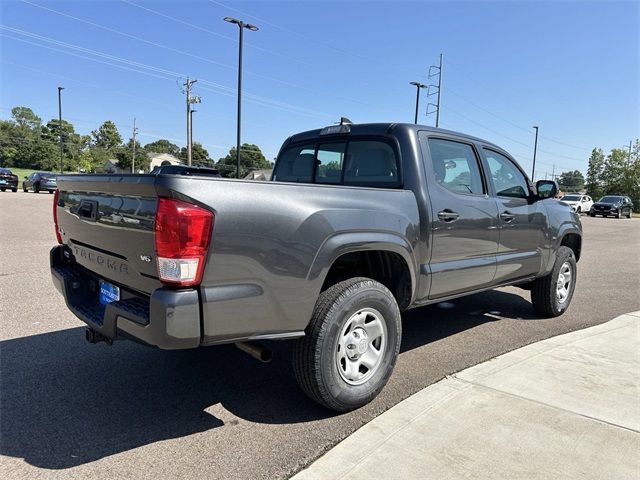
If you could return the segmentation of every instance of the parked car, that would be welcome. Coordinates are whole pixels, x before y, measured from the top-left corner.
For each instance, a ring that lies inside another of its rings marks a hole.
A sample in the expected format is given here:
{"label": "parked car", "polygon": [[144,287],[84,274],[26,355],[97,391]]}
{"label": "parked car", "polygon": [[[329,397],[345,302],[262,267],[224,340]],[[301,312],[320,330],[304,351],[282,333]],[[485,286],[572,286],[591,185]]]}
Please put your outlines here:
{"label": "parked car", "polygon": [[3,192],[10,188],[13,192],[17,192],[18,186],[18,176],[12,173],[10,169],[6,168],[0,168],[0,191]]}
{"label": "parked car", "polygon": [[601,198],[598,202],[594,203],[590,212],[590,216],[594,217],[597,215],[602,215],[603,217],[612,216],[619,218],[625,216],[630,219],[632,215],[633,204],[630,198],[626,196],[614,195],[608,195]]}
{"label": "parked car", "polygon": [[34,193],[38,193],[42,190],[46,190],[50,193],[53,193],[57,187],[57,175],[51,172],[34,172],[23,180],[22,187],[23,191],[28,192],[31,188]]}
{"label": "parked car", "polygon": [[588,214],[593,204],[593,201],[590,196],[586,195],[576,194],[567,194],[562,197],[561,201],[571,206],[572,210],[578,213],[583,213]]}
{"label": "parked car", "polygon": [[495,144],[463,134],[414,124],[342,124],[297,134],[284,141],[269,182],[174,174],[142,175],[81,175],[60,177],[52,211],[58,243],[50,252],[52,280],[73,313],[88,326],[85,337],[92,343],[129,338],[168,350],[230,343],[266,362],[272,352],[258,341],[266,339],[293,340],[293,369],[299,385],[309,397],[332,410],[348,411],[368,403],[381,391],[391,374],[400,348],[402,329],[400,311],[512,284],[530,290],[533,308],[543,317],[557,317],[568,309],[576,286],[577,262],[581,255],[582,229],[578,214],[553,199],[558,187],[555,181],[540,180],[534,186],[510,154]]}

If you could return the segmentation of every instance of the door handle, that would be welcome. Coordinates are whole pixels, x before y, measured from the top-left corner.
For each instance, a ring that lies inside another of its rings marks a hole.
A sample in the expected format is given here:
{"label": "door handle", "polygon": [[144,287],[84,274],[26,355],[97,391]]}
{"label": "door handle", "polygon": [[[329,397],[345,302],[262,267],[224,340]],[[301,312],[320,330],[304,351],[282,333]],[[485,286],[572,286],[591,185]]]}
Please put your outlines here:
{"label": "door handle", "polygon": [[513,221],[515,219],[515,215],[507,211],[506,211],[500,214],[500,219],[506,223],[509,223]]}
{"label": "door handle", "polygon": [[438,213],[437,215],[439,219],[445,222],[452,222],[456,221],[459,217],[459,214],[455,212],[451,211],[447,209]]}

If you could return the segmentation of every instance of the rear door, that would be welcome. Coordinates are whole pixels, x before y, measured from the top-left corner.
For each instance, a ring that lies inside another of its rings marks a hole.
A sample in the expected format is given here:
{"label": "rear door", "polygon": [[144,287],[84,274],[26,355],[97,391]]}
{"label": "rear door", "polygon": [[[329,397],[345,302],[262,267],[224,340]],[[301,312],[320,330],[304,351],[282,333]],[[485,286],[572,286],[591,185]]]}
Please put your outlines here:
{"label": "rear door", "polygon": [[531,202],[528,178],[514,160],[492,148],[484,147],[482,151],[490,182],[490,187],[498,206],[498,221],[500,228],[499,246],[497,256],[497,270],[495,280],[496,284],[536,274],[541,270],[541,251],[547,229],[546,218],[543,202]]}
{"label": "rear door", "polygon": [[453,137],[429,137],[426,132],[420,132],[428,190],[432,209],[431,242],[431,254],[427,264],[422,264],[422,269],[427,269],[431,277],[430,299],[443,297],[488,286],[492,283],[496,269],[496,253],[498,248],[499,230],[498,212],[495,200],[489,196],[477,149],[472,143]]}

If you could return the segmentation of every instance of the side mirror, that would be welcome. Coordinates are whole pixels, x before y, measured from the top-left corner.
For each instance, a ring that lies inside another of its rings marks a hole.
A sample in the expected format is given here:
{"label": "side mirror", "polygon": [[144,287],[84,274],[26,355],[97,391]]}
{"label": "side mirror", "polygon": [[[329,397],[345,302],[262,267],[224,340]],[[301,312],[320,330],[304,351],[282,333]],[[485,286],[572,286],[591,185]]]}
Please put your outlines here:
{"label": "side mirror", "polygon": [[28,179],[28,177],[26,176],[24,176],[24,179]]}
{"label": "side mirror", "polygon": [[540,199],[554,198],[559,190],[557,183],[555,181],[545,180],[540,180],[536,182],[537,197]]}

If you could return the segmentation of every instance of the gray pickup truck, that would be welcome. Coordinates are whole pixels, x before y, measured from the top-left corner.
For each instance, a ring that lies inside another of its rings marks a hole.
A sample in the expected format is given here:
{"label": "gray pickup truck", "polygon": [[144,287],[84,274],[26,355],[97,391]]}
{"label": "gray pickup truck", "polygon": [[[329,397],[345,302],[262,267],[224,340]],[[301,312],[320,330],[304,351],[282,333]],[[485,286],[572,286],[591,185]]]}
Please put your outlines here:
{"label": "gray pickup truck", "polygon": [[167,350],[232,343],[264,361],[270,359],[270,350],[259,342],[268,339],[293,339],[293,370],[302,389],[314,400],[336,411],[352,410],[369,402],[381,391],[391,374],[401,345],[401,311],[507,285],[516,285],[530,290],[533,307],[543,316],[559,316],[569,307],[576,284],[576,265],[581,253],[582,230],[578,215],[555,199],[557,184],[541,180],[534,186],[508,152],[486,141],[458,133],[416,125],[388,124],[343,124],[297,134],[287,139],[280,150],[270,182],[223,179],[204,175],[83,175],[59,177],[53,212],[58,245],[50,251],[52,279],[64,297],[69,309],[88,326],[85,337],[92,342],[129,339]]}

